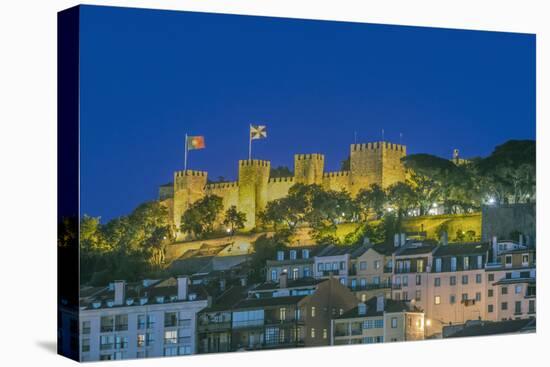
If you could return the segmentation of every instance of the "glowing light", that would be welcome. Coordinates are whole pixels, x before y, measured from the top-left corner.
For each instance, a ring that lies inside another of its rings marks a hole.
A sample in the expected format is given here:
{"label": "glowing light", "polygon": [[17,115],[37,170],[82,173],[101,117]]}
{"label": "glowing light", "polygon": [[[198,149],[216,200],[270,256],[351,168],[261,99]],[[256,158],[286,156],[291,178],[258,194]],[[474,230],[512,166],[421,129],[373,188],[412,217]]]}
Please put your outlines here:
{"label": "glowing light", "polygon": [[496,200],[495,199],[494,197],[490,197],[488,200],[489,205],[490,204],[494,204]]}
{"label": "glowing light", "polygon": [[426,326],[429,326],[427,327],[431,326],[431,321],[432,320],[428,319],[426,321]]}
{"label": "glowing light", "polygon": [[231,233],[231,229],[229,228],[227,228],[226,231],[227,233]]}
{"label": "glowing light", "polygon": [[341,215],[342,215],[343,218],[345,215],[345,213],[343,211]]}
{"label": "glowing light", "polygon": [[432,207],[437,208],[438,206],[438,204],[437,203],[433,203],[432,206]]}

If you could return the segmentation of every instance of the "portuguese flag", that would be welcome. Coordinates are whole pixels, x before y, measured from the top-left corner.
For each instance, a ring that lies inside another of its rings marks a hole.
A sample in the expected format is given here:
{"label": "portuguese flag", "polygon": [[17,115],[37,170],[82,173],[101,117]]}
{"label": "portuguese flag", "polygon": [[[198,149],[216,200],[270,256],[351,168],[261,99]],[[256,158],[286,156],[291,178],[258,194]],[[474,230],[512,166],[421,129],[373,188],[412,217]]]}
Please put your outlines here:
{"label": "portuguese flag", "polygon": [[204,136],[188,136],[187,139],[187,150],[192,150],[201,149],[205,148],[205,145]]}

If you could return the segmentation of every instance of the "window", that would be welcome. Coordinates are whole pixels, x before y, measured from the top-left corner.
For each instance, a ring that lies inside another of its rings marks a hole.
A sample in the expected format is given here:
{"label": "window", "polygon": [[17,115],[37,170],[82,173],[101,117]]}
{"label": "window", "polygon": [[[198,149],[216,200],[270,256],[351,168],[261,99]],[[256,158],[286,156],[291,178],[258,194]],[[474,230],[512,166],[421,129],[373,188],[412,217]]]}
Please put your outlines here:
{"label": "window", "polygon": [[512,274],[511,272],[507,272],[505,275],[505,279],[512,279]]}
{"label": "window", "polygon": [[434,279],[434,287],[440,287],[441,283],[441,278],[437,277],[435,278]]}
{"label": "window", "polygon": [[434,304],[439,305],[441,303],[441,299],[440,296],[435,296],[434,299]]}
{"label": "window", "polygon": [[111,349],[113,348],[114,340],[114,339],[113,335],[103,335],[101,336],[100,337],[100,350],[104,350]]}
{"label": "window", "polygon": [[176,347],[167,347],[165,348],[164,349],[164,356],[177,356],[178,354],[178,348]]}
{"label": "window", "polygon": [[297,254],[296,250],[291,250],[290,253],[290,260],[296,260],[297,256]]}
{"label": "window", "polygon": [[152,333],[146,333],[146,346],[149,346],[153,344],[154,343],[154,339],[153,335],[155,335]]}
{"label": "window", "polygon": [[482,255],[478,255],[477,258],[477,269],[482,269],[483,267],[483,260]]}
{"label": "window", "polygon": [[306,278],[311,276],[310,273],[310,269],[307,267],[306,266],[303,270],[303,276]]}
{"label": "window", "polygon": [[482,275],[480,274],[476,274],[476,283],[479,284],[482,282]]}
{"label": "window", "polygon": [[488,307],[488,313],[492,313],[494,309],[493,305],[491,304],[489,304]]}
{"label": "window", "polygon": [[137,329],[140,330],[145,329],[146,321],[146,316],[145,314],[141,314],[137,316]]}
{"label": "window", "polygon": [[461,297],[461,300],[464,302],[468,300],[468,295],[467,293],[463,293]]}
{"label": "window", "polygon": [[379,285],[380,283],[380,278],[379,276],[375,276],[374,278],[373,276],[373,282],[375,285]]}
{"label": "window", "polygon": [[421,285],[422,281],[422,276],[420,275],[416,275],[416,285],[418,285],[416,286]]}
{"label": "window", "polygon": [[410,267],[411,263],[410,260],[406,260],[405,262],[404,260],[404,271],[406,272],[410,272]]}
{"label": "window", "polygon": [[456,271],[457,262],[457,258],[456,257],[452,257],[451,260],[451,271]]}
{"label": "window", "polygon": [[346,266],[345,267],[345,262],[343,261],[340,262],[340,268],[338,269],[343,270],[345,270]]}
{"label": "window", "polygon": [[259,310],[239,311],[233,312],[232,324],[233,328],[245,327],[263,325],[264,321],[264,309]]}
{"label": "window", "polygon": [[367,294],[363,293],[365,294],[361,294],[361,302],[366,302],[367,298]]}
{"label": "window", "polygon": [[507,266],[511,266],[512,264],[512,255],[506,255],[505,258],[505,265]]}
{"label": "window", "polygon": [[494,273],[490,273],[489,275],[488,273],[488,281],[494,281]]}
{"label": "window", "polygon": [[155,323],[155,316],[153,315],[147,315],[146,322],[146,326],[148,329],[153,327]]}
{"label": "window", "polygon": [[475,299],[477,302],[481,301],[481,292],[476,292]]}
{"label": "window", "polygon": [[488,297],[493,297],[493,289],[488,289]]}
{"label": "window", "polygon": [[515,294],[521,294],[522,292],[522,285],[516,285],[515,288]]}
{"label": "window", "polygon": [[302,252],[302,258],[304,259],[308,259],[309,257],[309,249],[303,249]]}
{"label": "window", "polygon": [[113,317],[109,316],[105,316],[100,318],[100,330],[102,333],[105,332],[110,332],[114,331],[114,321]]}
{"label": "window", "polygon": [[338,269],[338,262],[333,262],[332,265],[332,270],[337,271]]}
{"label": "window", "polygon": [[469,270],[469,257],[464,257],[463,260],[463,269],[465,270]]}
{"label": "window", "polygon": [[508,303],[506,302],[502,302],[501,305],[501,310],[507,310],[508,308]]}
{"label": "window", "polygon": [[365,261],[361,261],[360,264],[360,270],[366,270],[367,268],[367,262]]}
{"label": "window", "polygon": [[286,319],[286,308],[280,308],[279,311],[279,320],[281,321],[285,321]]}
{"label": "window", "polygon": [[529,300],[528,307],[528,313],[530,314],[534,314],[535,312],[535,301],[533,300]]}
{"label": "window", "polygon": [[408,276],[403,276],[402,279],[402,283],[403,287],[407,287],[408,285]]}
{"label": "window", "polygon": [[145,346],[145,334],[138,334],[137,337],[137,347],[139,348]]}
{"label": "window", "polygon": [[277,281],[278,277],[278,273],[277,270],[273,269],[272,271],[271,269],[271,281]]}
{"label": "window", "polygon": [[345,286],[347,285],[347,279],[345,277],[341,277],[343,278],[340,278],[340,283]]}
{"label": "window", "polygon": [[277,251],[277,260],[279,261],[283,261],[284,259],[284,251]]}
{"label": "window", "polygon": [[185,346],[180,346],[178,349],[178,354],[181,355],[188,355],[192,354],[191,351],[191,346],[189,345],[183,345]]}
{"label": "window", "polygon": [[522,265],[526,266],[529,262],[529,255],[527,254],[523,254],[522,257]]}
{"label": "window", "polygon": [[351,288],[354,289],[357,287],[357,280],[355,279],[351,279]]}
{"label": "window", "polygon": [[449,300],[450,304],[455,304],[456,302],[456,297],[453,293],[451,296],[450,294]]}
{"label": "window", "polygon": [[415,293],[415,301],[420,302],[421,300],[421,290],[416,290]]}
{"label": "window", "polygon": [[360,286],[361,288],[365,288],[367,283],[366,284],[366,280],[365,278],[361,278],[360,281]]}
{"label": "window", "polygon": [[397,273],[402,273],[403,271],[403,262],[401,261],[397,261]]}
{"label": "window", "polygon": [[505,295],[508,294],[508,288],[506,287],[502,287],[501,290],[501,294]]}
{"label": "window", "polygon": [[516,301],[515,304],[515,314],[521,314],[522,312],[522,302],[520,301]]}
{"label": "window", "polygon": [[462,284],[464,285],[468,284],[468,275],[463,275],[462,278]]}
{"label": "window", "polygon": [[374,266],[376,270],[380,269],[381,265],[381,264],[380,260],[375,260],[374,262]]}
{"label": "window", "polygon": [[271,327],[265,329],[265,343],[268,344],[275,344],[279,343],[280,335],[280,329],[278,328]]}
{"label": "window", "polygon": [[115,318],[115,330],[118,331],[127,331],[128,329],[128,315],[126,314],[122,314],[124,315],[116,315]]}
{"label": "window", "polygon": [[403,300],[407,301],[409,300],[408,293],[407,291],[403,291],[405,292],[401,292],[403,293],[402,298]]}
{"label": "window", "polygon": [[418,272],[423,272],[424,270],[424,260],[422,259],[418,259],[416,263],[417,271]]}
{"label": "window", "polygon": [[397,328],[397,319],[396,317],[392,317],[391,320],[391,328]]}
{"label": "window", "polygon": [[435,272],[441,272],[442,259],[440,258],[436,258],[435,261]]}
{"label": "window", "polygon": [[84,352],[89,352],[90,350],[90,339],[88,338],[83,338],[82,341],[81,346],[81,350],[84,354]]}
{"label": "window", "polygon": [[177,326],[178,317],[177,316],[177,312],[166,312],[164,315],[164,326],[167,327],[173,327]]}
{"label": "window", "polygon": [[315,306],[312,306],[311,309],[311,317],[315,317],[316,313],[316,309]]}
{"label": "window", "polygon": [[[324,270],[324,264],[322,263],[318,263],[317,268],[318,272],[323,272]],[[329,268],[328,270],[330,270]]]}
{"label": "window", "polygon": [[91,333],[90,332],[91,326],[90,321],[83,321],[82,324],[82,334],[86,335]]}
{"label": "window", "polygon": [[310,333],[311,338],[315,338],[315,328],[311,328]]}
{"label": "window", "polygon": [[451,276],[450,279],[450,285],[452,286],[456,285],[456,276]]}
{"label": "window", "polygon": [[324,328],[323,331],[323,339],[327,339],[328,335],[328,332],[326,328]]}
{"label": "window", "polygon": [[383,343],[383,336],[376,336],[372,337],[364,337],[363,339],[363,343],[366,344],[379,343]]}
{"label": "window", "polygon": [[296,280],[297,279],[299,278],[299,270],[298,268],[294,268],[292,274],[292,279]]}
{"label": "window", "polygon": [[164,332],[164,344],[177,344],[178,342],[178,334],[177,330],[169,330]]}

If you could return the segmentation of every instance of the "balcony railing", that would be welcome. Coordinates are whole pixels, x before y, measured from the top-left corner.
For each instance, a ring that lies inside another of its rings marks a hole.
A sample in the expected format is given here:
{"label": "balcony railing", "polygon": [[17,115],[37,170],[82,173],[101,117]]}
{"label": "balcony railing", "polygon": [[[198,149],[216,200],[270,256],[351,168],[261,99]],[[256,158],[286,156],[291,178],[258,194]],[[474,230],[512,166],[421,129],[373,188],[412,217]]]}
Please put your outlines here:
{"label": "balcony railing", "polygon": [[198,332],[215,331],[222,330],[231,328],[231,322],[224,322],[220,323],[215,323],[199,324],[198,327]]}
{"label": "balcony railing", "polygon": [[392,287],[390,287],[394,290],[398,290],[402,289],[402,284],[392,284]]}

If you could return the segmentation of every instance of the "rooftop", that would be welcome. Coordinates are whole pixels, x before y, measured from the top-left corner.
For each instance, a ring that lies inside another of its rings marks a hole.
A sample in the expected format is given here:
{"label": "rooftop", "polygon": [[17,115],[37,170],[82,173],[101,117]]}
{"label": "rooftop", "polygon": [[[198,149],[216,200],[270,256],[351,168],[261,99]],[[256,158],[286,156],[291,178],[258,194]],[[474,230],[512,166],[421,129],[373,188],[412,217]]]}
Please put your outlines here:
{"label": "rooftop", "polygon": [[384,312],[386,313],[397,312],[418,312],[420,311],[410,305],[410,303],[403,301],[398,301],[389,299],[385,299],[384,306],[384,311],[379,313],[377,310],[377,297],[373,297],[366,301],[366,314],[360,315],[359,312],[359,307],[356,307],[346,312],[337,319],[345,319],[366,317],[370,317],[383,316]]}
{"label": "rooftop", "polygon": [[460,337],[483,336],[524,332],[531,332],[536,330],[536,319],[522,319],[520,320],[511,320],[494,322],[488,321],[482,321],[469,324],[465,324],[463,328],[447,337]]}
{"label": "rooftop", "polygon": [[436,248],[433,255],[438,257],[453,256],[483,254],[487,253],[490,247],[488,242],[474,242],[470,243],[451,243],[447,245],[441,245]]}

